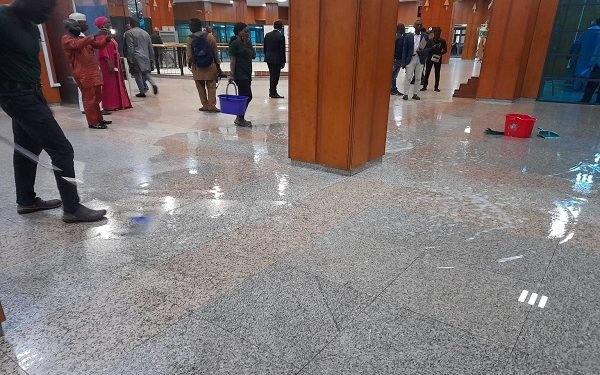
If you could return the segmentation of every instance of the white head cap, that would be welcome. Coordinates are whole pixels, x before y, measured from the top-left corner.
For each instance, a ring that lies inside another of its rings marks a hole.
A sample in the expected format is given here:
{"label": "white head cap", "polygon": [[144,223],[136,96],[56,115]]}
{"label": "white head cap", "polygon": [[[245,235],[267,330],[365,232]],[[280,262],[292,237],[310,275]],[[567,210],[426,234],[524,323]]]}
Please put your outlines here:
{"label": "white head cap", "polygon": [[87,20],[85,15],[81,13],[71,13],[68,18],[72,20],[79,21],[85,21]]}

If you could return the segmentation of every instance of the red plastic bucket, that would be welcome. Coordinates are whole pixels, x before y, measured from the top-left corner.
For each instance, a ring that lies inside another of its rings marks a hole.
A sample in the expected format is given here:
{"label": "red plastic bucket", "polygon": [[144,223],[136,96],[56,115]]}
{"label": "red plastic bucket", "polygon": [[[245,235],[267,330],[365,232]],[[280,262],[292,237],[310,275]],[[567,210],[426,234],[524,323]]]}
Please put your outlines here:
{"label": "red plastic bucket", "polygon": [[528,138],[531,136],[532,132],[537,120],[536,118],[525,114],[506,114],[505,128],[504,135],[507,136],[521,138]]}

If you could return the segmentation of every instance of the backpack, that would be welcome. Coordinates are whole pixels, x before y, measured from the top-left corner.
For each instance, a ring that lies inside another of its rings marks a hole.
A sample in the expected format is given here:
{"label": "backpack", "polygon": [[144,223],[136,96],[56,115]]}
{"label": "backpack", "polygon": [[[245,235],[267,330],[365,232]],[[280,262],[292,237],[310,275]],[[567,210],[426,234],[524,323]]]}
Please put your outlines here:
{"label": "backpack", "polygon": [[199,37],[195,36],[192,42],[193,64],[200,68],[206,68],[211,66],[214,61],[214,56],[207,39],[207,35]]}

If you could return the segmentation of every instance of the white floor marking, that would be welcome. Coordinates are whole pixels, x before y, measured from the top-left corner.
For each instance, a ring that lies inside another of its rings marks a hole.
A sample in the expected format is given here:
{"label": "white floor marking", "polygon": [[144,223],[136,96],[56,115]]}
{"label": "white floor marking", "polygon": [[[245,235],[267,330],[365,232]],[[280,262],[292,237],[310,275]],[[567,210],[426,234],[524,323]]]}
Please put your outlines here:
{"label": "white floor marking", "polygon": [[518,255],[520,256],[515,256],[504,258],[498,260],[499,263],[502,263],[519,259],[523,258],[523,255]]}
{"label": "white floor marking", "polygon": [[525,302],[526,299],[529,292],[527,290],[523,290],[519,298],[519,302]]}
{"label": "white floor marking", "polygon": [[532,293],[532,294],[530,298],[528,303],[531,305],[534,305],[537,299],[538,295],[537,293]]}

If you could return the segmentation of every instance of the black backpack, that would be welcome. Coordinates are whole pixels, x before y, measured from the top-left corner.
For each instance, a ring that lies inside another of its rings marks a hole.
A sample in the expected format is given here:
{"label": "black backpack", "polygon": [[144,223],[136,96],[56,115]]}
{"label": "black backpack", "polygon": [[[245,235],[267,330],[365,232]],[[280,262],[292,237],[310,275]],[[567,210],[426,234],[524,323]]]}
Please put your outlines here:
{"label": "black backpack", "polygon": [[192,45],[193,61],[196,66],[200,68],[205,68],[209,67],[213,64],[214,60],[213,53],[208,42],[207,35],[205,35],[200,37],[196,36],[193,37]]}

